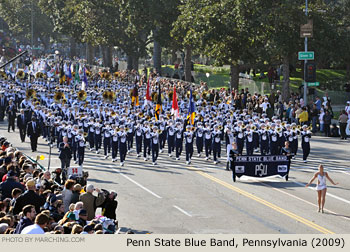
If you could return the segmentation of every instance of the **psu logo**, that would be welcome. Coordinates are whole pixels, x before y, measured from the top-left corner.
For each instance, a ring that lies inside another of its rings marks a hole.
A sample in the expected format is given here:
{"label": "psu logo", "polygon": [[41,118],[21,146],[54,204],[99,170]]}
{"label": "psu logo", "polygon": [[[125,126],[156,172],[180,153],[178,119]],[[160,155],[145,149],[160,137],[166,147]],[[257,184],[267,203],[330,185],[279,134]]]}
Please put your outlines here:
{"label": "psu logo", "polygon": [[288,170],[288,166],[286,165],[278,165],[278,169],[277,167],[278,173],[280,173],[287,172]]}
{"label": "psu logo", "polygon": [[245,166],[235,166],[235,172],[238,173],[245,173]]}

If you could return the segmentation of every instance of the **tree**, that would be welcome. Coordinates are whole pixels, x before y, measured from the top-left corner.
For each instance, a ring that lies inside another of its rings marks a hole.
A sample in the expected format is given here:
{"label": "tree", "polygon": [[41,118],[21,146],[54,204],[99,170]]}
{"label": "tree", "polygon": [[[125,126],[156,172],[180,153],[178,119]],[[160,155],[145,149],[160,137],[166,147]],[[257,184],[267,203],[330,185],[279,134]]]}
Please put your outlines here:
{"label": "tree", "polygon": [[46,50],[49,45],[49,38],[58,35],[53,32],[53,25],[50,18],[39,8],[39,0],[24,1],[18,0],[0,0],[0,14],[7,23],[14,37],[18,37],[22,36],[26,38],[30,41],[31,37],[31,28],[32,14],[33,16],[33,40],[34,46],[38,44],[38,38],[43,44]]}
{"label": "tree", "polygon": [[238,89],[239,79],[239,68],[247,65],[255,59],[255,48],[259,47],[261,40],[263,27],[260,20],[263,13],[264,1],[252,0],[245,1],[241,0],[189,0],[182,2],[180,9],[181,13],[174,25],[173,36],[179,41],[183,40],[183,45],[187,48],[195,48],[196,52],[202,53],[216,60],[216,64],[220,65],[227,64],[231,66],[231,78],[230,83],[231,89]]}

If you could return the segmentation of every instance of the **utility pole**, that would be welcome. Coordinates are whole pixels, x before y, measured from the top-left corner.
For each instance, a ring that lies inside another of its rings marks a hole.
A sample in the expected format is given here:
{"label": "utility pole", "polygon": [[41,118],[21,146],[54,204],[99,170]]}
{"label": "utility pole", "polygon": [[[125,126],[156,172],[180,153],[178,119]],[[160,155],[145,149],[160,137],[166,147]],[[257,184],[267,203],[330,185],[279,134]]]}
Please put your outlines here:
{"label": "utility pole", "polygon": [[[305,80],[306,80],[307,68],[306,70],[307,60],[305,60],[304,63],[304,105],[307,106],[307,95],[308,89],[307,84]],[[308,0],[305,0],[305,12],[306,18],[308,15]],[[308,50],[308,37],[305,37],[305,43],[304,41],[305,49],[304,51],[307,52]]]}

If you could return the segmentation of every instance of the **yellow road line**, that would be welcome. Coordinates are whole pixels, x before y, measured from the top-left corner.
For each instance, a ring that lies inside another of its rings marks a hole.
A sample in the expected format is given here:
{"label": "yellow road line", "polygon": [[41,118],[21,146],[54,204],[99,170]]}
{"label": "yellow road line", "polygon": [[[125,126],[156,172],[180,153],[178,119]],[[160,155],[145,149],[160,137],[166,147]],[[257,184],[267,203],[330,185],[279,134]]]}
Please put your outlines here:
{"label": "yellow road line", "polygon": [[314,223],[313,222],[306,219],[295,214],[265,200],[256,196],[230,184],[210,175],[198,169],[193,168],[189,168],[189,169],[194,170],[199,174],[217,183],[222,185],[227,188],[232,190],[242,195],[262,204],[272,209],[285,215],[306,225],[322,233],[327,234],[333,234],[335,233]]}

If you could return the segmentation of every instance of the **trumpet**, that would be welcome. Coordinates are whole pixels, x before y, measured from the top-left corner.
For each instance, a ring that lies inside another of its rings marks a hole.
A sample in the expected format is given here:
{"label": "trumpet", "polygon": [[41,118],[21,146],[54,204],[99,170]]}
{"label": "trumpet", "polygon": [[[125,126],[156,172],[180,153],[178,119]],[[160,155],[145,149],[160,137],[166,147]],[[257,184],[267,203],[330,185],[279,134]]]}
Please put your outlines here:
{"label": "trumpet", "polygon": [[159,129],[158,132],[158,134],[162,134],[163,131]]}
{"label": "trumpet", "polygon": [[271,128],[272,127],[268,126],[267,125],[266,130],[270,130]]}
{"label": "trumpet", "polygon": [[284,128],[286,124],[286,122],[283,122],[281,124]]}
{"label": "trumpet", "polygon": [[276,130],[279,134],[282,130],[282,128],[277,128]]}
{"label": "trumpet", "polygon": [[196,127],[192,127],[191,130],[192,131],[194,132],[196,129]]}
{"label": "trumpet", "polygon": [[311,130],[313,129],[312,126],[310,126],[306,129],[309,131],[313,131]]}
{"label": "trumpet", "polygon": [[57,102],[61,101],[61,100],[65,99],[64,93],[62,92],[56,92],[54,96],[54,100]]}
{"label": "trumpet", "polygon": [[294,131],[298,128],[295,126],[293,126],[292,129]]}
{"label": "trumpet", "polygon": [[256,131],[256,129],[257,129],[255,125],[254,125],[251,127],[252,131]]}
{"label": "trumpet", "polygon": [[85,138],[88,136],[88,132],[84,132],[83,135]]}
{"label": "trumpet", "polygon": [[299,130],[303,127],[300,125],[298,125],[297,128]]}

